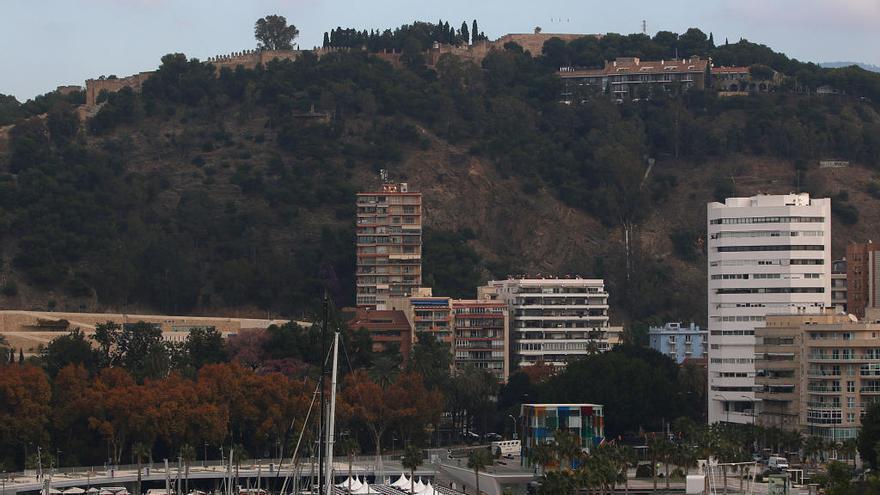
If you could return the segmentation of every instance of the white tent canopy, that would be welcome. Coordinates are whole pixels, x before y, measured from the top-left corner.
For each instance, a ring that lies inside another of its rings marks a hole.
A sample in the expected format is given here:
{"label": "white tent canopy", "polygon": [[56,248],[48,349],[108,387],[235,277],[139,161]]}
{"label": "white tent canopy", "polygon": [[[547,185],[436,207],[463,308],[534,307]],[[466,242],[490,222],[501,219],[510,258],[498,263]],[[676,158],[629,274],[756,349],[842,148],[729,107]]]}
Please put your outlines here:
{"label": "white tent canopy", "polygon": [[62,492],[66,495],[69,494],[80,495],[85,493],[85,490],[81,488],[77,487],[73,487],[65,490]]}
{"label": "white tent canopy", "polygon": [[350,488],[352,492],[357,492],[363,485],[359,479],[357,475],[356,475],[352,483]]}
{"label": "white tent canopy", "polygon": [[420,492],[419,493],[418,491],[419,495],[434,495],[438,493],[434,487],[432,485],[430,481],[425,485],[425,489]]}
{"label": "white tent canopy", "polygon": [[91,494],[96,494],[100,492],[100,490],[94,487],[91,487],[85,492]]}
{"label": "white tent canopy", "polygon": [[350,476],[347,479],[342,482],[335,485],[336,487],[341,488],[348,488],[349,484],[354,482]]}
{"label": "white tent canopy", "polygon": [[63,492],[55,488],[49,487],[48,492],[50,494],[62,494]]}
{"label": "white tent canopy", "polygon": [[399,479],[393,483],[391,483],[391,486],[399,488],[409,487],[410,485],[410,480],[406,477],[405,473],[402,473]]}
{"label": "white tent canopy", "polygon": [[357,490],[353,489],[351,493],[357,495],[365,494],[376,493],[376,492],[370,490],[369,486],[367,483],[363,483]]}
{"label": "white tent canopy", "polygon": [[412,488],[414,494],[417,494],[423,491],[424,491],[425,487],[424,483],[422,482],[421,478],[419,478]]}

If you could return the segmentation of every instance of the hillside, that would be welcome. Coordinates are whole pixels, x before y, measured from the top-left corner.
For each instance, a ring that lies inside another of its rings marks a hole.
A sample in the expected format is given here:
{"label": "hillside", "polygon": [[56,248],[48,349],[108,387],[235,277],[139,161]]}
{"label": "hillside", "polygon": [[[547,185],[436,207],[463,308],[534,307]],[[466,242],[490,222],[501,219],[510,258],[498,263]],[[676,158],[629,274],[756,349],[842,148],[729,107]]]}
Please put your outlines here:
{"label": "hillside", "polygon": [[[834,196],[834,257],[842,256],[848,241],[870,239],[880,217],[875,171],[880,162],[880,115],[871,100],[782,93],[727,99],[706,91],[619,105],[600,97],[577,106],[560,105],[554,60],[530,56],[513,46],[489,53],[480,66],[445,55],[432,70],[414,55],[397,67],[365,53],[340,53],[273,63],[253,70],[221,70],[180,55],[168,55],[140,94],[127,90],[108,95],[98,115],[80,125],[69,99],[54,98],[44,117],[18,116],[0,166],[0,218],[2,255],[0,307],[99,311],[106,309],[244,315],[308,313],[325,285],[342,305],[353,302],[354,240],[354,192],[375,187],[381,167],[425,194],[425,280],[439,293],[466,297],[488,277],[522,273],[594,275],[608,279],[615,321],[640,322],[666,318],[702,320],[705,307],[705,256],[701,251],[706,202],[728,194],[783,193],[798,189]],[[819,158],[847,158],[853,165],[844,169],[818,169]],[[859,79],[859,87],[876,87],[876,81]],[[629,252],[624,241],[624,228],[632,233]],[[645,157],[656,159],[649,172]]]}

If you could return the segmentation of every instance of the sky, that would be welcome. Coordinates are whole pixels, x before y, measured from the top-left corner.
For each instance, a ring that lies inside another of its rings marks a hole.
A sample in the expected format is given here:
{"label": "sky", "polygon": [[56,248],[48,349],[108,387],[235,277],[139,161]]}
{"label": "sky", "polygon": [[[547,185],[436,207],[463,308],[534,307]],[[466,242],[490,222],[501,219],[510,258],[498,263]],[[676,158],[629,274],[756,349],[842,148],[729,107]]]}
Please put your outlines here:
{"label": "sky", "polygon": [[480,27],[492,40],[506,33],[532,32],[537,25],[545,32],[574,33],[640,32],[643,19],[650,35],[661,29],[680,33],[693,26],[714,34],[715,43],[746,38],[805,61],[854,61],[880,65],[880,0],[543,0],[539,1],[499,0],[331,0],[4,0],[0,16],[0,93],[15,95],[21,102],[65,84],[84,85],[85,79],[114,74],[121,77],[157,67],[162,55],[176,51],[200,59],[256,47],[252,29],[257,18],[270,14],[283,15],[300,30],[300,48],[320,46],[324,32],[338,26],[362,29],[391,28],[416,20],[435,21],[441,18],[454,26],[476,18]]}

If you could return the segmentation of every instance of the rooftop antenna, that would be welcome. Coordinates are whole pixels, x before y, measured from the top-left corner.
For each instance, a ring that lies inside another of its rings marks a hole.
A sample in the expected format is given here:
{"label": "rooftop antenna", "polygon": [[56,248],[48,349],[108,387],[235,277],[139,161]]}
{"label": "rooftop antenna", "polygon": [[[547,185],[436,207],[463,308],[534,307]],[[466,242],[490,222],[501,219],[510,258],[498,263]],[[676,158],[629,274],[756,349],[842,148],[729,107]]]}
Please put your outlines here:
{"label": "rooftop antenna", "polygon": [[642,20],[642,34],[647,34],[646,20]]}

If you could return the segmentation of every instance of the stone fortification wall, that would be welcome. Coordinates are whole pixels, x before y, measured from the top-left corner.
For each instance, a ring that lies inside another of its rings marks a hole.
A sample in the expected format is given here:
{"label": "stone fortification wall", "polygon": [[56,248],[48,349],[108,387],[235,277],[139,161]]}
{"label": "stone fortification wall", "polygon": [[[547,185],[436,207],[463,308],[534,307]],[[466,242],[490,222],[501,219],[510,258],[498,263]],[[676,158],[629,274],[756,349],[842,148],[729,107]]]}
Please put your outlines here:
{"label": "stone fortification wall", "polygon": [[503,49],[504,44],[511,42],[515,42],[525,50],[529,51],[533,57],[541,55],[543,46],[546,41],[552,38],[559,38],[564,41],[569,42],[582,37],[594,37],[598,38],[602,36],[598,34],[551,33],[522,33],[518,34],[508,34],[501,37],[493,42],[493,46],[499,49]]}
{"label": "stone fortification wall", "polygon": [[260,64],[264,65],[273,60],[294,60],[300,57],[303,52],[299,50],[246,50],[225,55],[221,55],[209,58],[205,61],[214,65],[218,71],[224,67],[234,69],[239,65],[247,69],[252,69]]}
{"label": "stone fortification wall", "polygon": [[90,79],[86,81],[86,106],[93,106],[97,104],[97,99],[101,92],[105,90],[111,93],[116,92],[125,87],[129,87],[136,91],[140,91],[144,81],[148,79],[153,72],[147,71],[123,78],[99,79]]}

